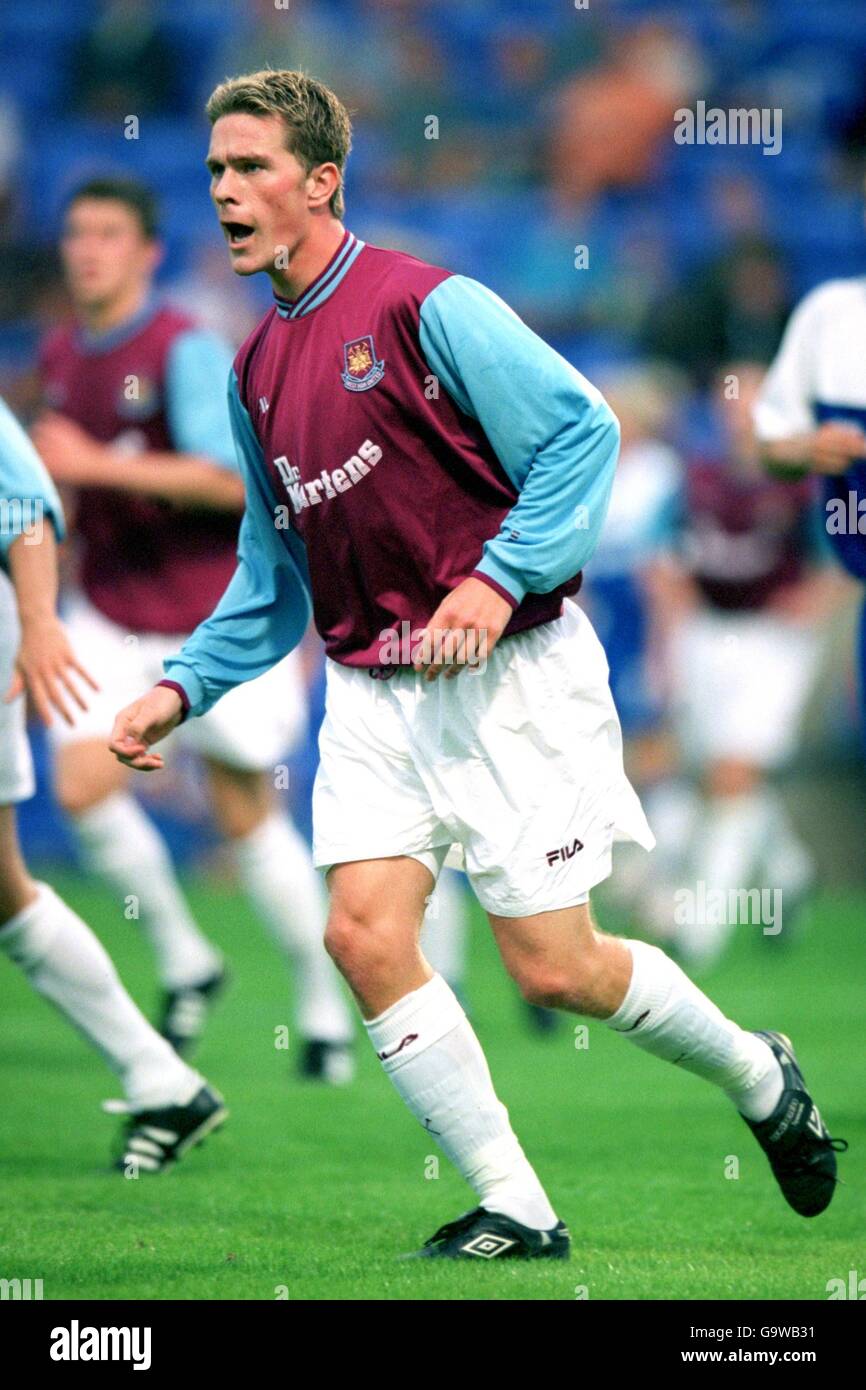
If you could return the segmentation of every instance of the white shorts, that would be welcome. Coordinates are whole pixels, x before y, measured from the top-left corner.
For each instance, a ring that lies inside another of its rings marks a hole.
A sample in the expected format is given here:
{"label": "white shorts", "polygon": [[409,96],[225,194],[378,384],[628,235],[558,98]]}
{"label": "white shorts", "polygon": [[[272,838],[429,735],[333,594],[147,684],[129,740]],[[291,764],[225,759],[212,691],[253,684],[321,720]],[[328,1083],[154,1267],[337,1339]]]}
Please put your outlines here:
{"label": "white shorts", "polygon": [[782,617],[761,612],[709,610],[690,615],[675,636],[672,650],[673,716],[686,760],[698,767],[727,757],[768,769],[783,764],[796,750],[805,705],[814,681],[819,655],[819,640],[816,631]]}
{"label": "white shorts", "polygon": [[12,703],[7,705],[3,698],[13,677],[15,660],[20,639],[20,631],[14,591],[5,573],[0,570],[0,806],[10,805],[30,798],[36,790],[31,752],[26,732],[26,701],[23,694]]}
{"label": "white shorts", "polygon": [[[230,691],[205,715],[181,724],[166,743],[191,749],[201,756],[244,771],[269,771],[291,750],[306,729],[307,700],[298,653],[292,653],[262,676]],[[117,713],[164,677],[163,660],[179,651],[186,636],[128,632],[111,621],[79,594],[64,607],[63,619],[77,658],[101,688],[98,693],[82,687],[89,709],[78,713],[73,727],[58,719],[50,728],[52,742],[58,746],[96,738],[108,741]]]}
{"label": "white shorts", "polygon": [[406,855],[422,860],[435,877],[452,844],[462,847],[466,871],[479,900],[488,912],[507,917],[531,915],[584,902],[591,888],[610,874],[612,841],[630,838],[650,850],[655,842],[637,797],[623,772],[621,731],[609,688],[606,657],[587,616],[567,600],[562,618],[502,641],[491,654],[485,671],[430,682],[408,669],[383,680],[328,660],[326,714],[320,737],[321,760],[313,794],[314,862],[324,870],[341,862]]}

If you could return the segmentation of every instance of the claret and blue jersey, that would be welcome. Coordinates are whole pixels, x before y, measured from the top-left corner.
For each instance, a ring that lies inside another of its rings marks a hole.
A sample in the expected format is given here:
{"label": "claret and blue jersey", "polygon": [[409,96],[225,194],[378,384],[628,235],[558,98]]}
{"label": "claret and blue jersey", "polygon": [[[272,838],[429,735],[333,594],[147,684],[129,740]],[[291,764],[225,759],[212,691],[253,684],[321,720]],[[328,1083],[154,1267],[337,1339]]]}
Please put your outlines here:
{"label": "claret and blue jersey", "polygon": [[194,713],[202,713],[233,685],[262,673],[300,639],[312,612],[330,658],[349,666],[379,666],[387,632],[422,629],[448,591],[473,574],[506,598],[514,610],[507,635],[559,616],[563,595],[575,592],[604,522],[620,440],[617,422],[597,390],[525,325],[499,298],[480,284],[395,251],[372,247],[346,232],[331,262],[294,303],[280,297],[237,354],[230,387],[230,409],[248,494],[237,571],[221,603],[166,667],[167,676],[184,689]]}
{"label": "claret and blue jersey", "polygon": [[[89,435],[121,452],[144,453],[178,452],[198,456],[233,471],[237,468],[223,386],[231,363],[231,350],[222,340],[170,305],[149,299],[135,314],[108,332],[89,333],[76,324],[64,324],[48,335],[39,355],[44,402],[78,423]],[[191,631],[214,607],[234,572],[238,527],[237,516],[206,509],[168,507],[158,499],[105,488],[77,488],[75,531],[78,545],[80,584],[89,601],[112,621],[133,632],[185,633]]]}

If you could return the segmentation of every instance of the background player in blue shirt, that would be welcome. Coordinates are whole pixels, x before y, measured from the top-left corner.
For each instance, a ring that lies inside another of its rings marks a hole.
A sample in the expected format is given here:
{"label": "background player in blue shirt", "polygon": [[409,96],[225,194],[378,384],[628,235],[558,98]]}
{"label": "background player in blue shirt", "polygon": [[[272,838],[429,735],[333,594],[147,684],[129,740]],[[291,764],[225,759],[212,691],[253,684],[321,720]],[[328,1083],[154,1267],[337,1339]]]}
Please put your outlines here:
{"label": "background player in blue shirt", "polygon": [[[866,276],[828,281],[808,293],[793,313],[755,406],[754,419],[766,463],[775,471],[790,474],[807,470],[822,478],[821,503],[826,534],[839,561],[856,579],[866,580],[866,336]],[[858,659],[860,695],[866,728],[866,606],[861,611]]]}

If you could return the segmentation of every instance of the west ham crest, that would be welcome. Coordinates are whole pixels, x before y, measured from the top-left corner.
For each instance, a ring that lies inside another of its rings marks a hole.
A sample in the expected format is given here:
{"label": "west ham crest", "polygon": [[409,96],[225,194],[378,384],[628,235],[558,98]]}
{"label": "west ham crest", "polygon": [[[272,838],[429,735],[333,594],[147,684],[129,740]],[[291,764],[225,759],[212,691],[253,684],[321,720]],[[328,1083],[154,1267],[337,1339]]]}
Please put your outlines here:
{"label": "west ham crest", "polygon": [[365,335],[361,337],[344,344],[344,369],[341,375],[344,386],[348,390],[356,392],[372,389],[384,376],[385,365],[383,360],[377,360],[372,335]]}

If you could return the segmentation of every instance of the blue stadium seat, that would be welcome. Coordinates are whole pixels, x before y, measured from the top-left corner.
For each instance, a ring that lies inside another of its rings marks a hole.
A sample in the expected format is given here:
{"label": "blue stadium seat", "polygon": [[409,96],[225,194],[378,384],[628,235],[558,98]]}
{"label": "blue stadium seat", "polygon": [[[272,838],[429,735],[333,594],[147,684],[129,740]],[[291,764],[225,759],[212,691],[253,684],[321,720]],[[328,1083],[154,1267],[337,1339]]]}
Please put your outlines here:
{"label": "blue stadium seat", "polygon": [[[38,111],[42,115],[58,113],[62,108],[66,79],[67,49],[35,39],[17,49],[14,59],[5,62],[2,73],[2,93],[11,99],[20,111],[30,114]],[[10,40],[0,29],[0,49],[7,53],[12,45]]]}

